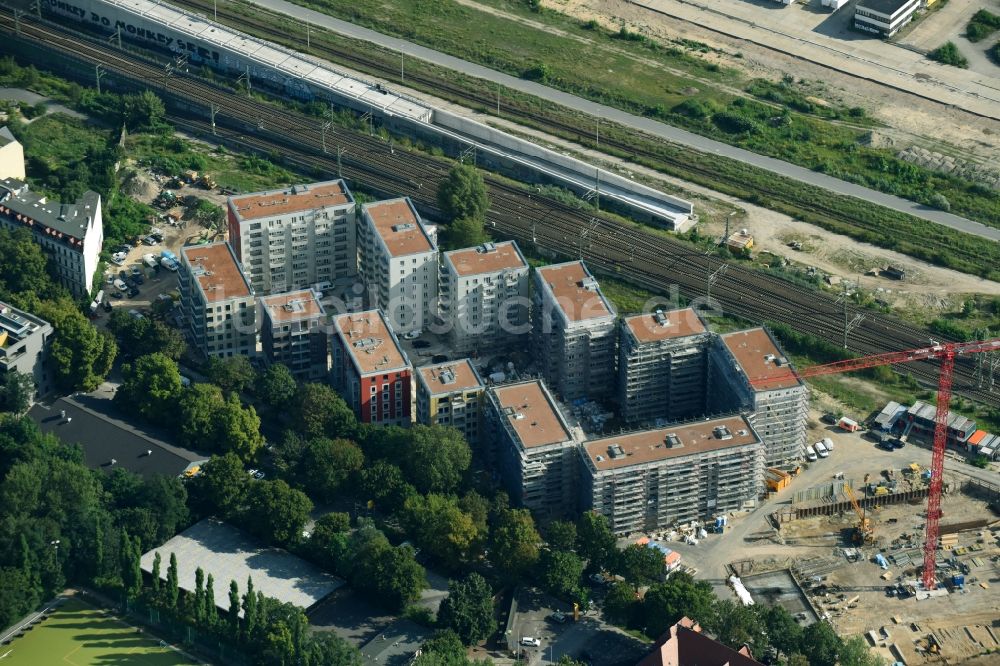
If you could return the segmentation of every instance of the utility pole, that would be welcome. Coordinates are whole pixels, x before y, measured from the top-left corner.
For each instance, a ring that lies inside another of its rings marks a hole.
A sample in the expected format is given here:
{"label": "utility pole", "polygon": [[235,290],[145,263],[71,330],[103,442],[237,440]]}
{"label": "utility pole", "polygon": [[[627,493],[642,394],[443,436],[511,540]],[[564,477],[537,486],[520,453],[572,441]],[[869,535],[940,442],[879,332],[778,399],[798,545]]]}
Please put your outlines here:
{"label": "utility pole", "polygon": [[343,178],[342,171],[342,159],[343,151],[342,147],[338,145],[337,152],[337,170],[338,178]]}
{"label": "utility pole", "polygon": [[401,83],[405,82],[404,59],[405,54],[401,50],[400,55],[400,59]]}
{"label": "utility pole", "polygon": [[501,113],[500,108],[501,85],[498,81],[497,86],[497,116],[499,117]]}
{"label": "utility pole", "polygon": [[601,117],[597,115],[596,130],[596,139],[595,143],[597,147],[599,147],[600,135],[600,127]]}
{"label": "utility pole", "polygon": [[726,218],[725,233],[719,244],[721,245],[725,244],[729,237],[730,233],[730,223],[731,219],[738,211],[733,210]]}
{"label": "utility pole", "polygon": [[109,37],[108,41],[109,43],[113,40],[117,40],[117,45],[120,50],[122,49],[121,32],[121,27],[122,26],[118,25],[114,34]]}
{"label": "utility pole", "polygon": [[[706,305],[709,305],[711,301],[711,289],[721,274],[725,274],[728,270],[729,264],[724,262],[718,269],[708,274],[706,282]],[[711,271],[711,262],[708,265],[708,270]]]}
{"label": "utility pole", "polygon": [[101,80],[102,76],[106,73],[100,64],[95,65],[96,88],[99,95],[101,94]]}
{"label": "utility pole", "polygon": [[307,49],[312,47],[311,46],[311,34],[310,24],[307,22],[305,23],[306,27],[307,45]]}
{"label": "utility pole", "polygon": [[218,22],[217,8],[218,0],[213,0],[213,10],[214,20]]}
{"label": "utility pole", "polygon": [[16,34],[20,36],[20,24],[19,22],[20,16],[26,12],[24,10],[14,9],[13,14],[14,12],[15,30]]}
{"label": "utility pole", "polygon": [[216,135],[216,114],[221,110],[219,106],[215,105],[214,103],[210,103],[210,107],[211,121],[212,131],[213,135]]}
{"label": "utility pole", "polygon": [[322,125],[322,149],[324,153],[327,153],[326,136],[327,132],[330,128],[333,122],[329,121]]}
{"label": "utility pole", "polygon": [[600,212],[600,168],[596,168],[595,172],[596,176],[595,185],[595,201],[596,209]]}

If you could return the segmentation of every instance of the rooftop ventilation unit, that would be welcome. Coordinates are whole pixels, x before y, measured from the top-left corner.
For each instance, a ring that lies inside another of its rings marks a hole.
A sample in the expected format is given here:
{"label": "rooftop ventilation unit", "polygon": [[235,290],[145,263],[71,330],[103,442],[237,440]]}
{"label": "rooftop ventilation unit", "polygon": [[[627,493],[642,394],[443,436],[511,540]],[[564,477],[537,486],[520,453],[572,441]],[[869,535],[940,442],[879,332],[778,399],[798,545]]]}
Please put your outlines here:
{"label": "rooftop ventilation unit", "polygon": [[591,276],[587,276],[580,281],[580,286],[585,290],[595,292],[598,288],[598,283],[596,279]]}
{"label": "rooftop ventilation unit", "polygon": [[397,232],[411,231],[416,228],[416,225],[412,223],[400,223],[392,226],[392,231]]}
{"label": "rooftop ventilation unit", "polygon": [[367,351],[370,353],[373,349],[380,345],[382,341],[380,339],[372,338],[364,338],[359,340],[354,341],[352,345],[355,349]]}
{"label": "rooftop ventilation unit", "polygon": [[625,453],[619,444],[613,444],[608,447],[608,454],[612,460],[617,460],[625,457]]}
{"label": "rooftop ventilation unit", "polygon": [[510,416],[514,415],[515,411],[513,407],[508,406],[504,407],[503,406],[503,411],[504,415],[509,416]]}
{"label": "rooftop ventilation unit", "polygon": [[440,381],[444,384],[450,384],[456,382],[456,377],[454,372],[451,368],[446,368],[441,371],[439,375]]}
{"label": "rooftop ventilation unit", "polygon": [[727,426],[716,426],[713,430],[713,434],[716,439],[723,440],[730,440],[733,436],[731,432]]}
{"label": "rooftop ventilation unit", "polygon": [[305,309],[304,303],[300,300],[293,300],[284,304],[283,307],[284,311],[290,313],[303,312]]}
{"label": "rooftop ventilation unit", "polygon": [[681,442],[679,438],[676,434],[669,434],[664,438],[664,442],[667,448],[675,448],[681,446]]}
{"label": "rooftop ventilation unit", "polygon": [[522,413],[519,412],[514,415],[515,420],[523,420],[526,416]]}
{"label": "rooftop ventilation unit", "polygon": [[491,242],[484,242],[479,249],[481,253],[487,253],[491,252],[496,251],[496,247],[495,243]]}
{"label": "rooftop ventilation unit", "polygon": [[782,367],[788,364],[788,360],[787,358],[782,356],[783,357],[777,357],[775,360],[775,365],[778,367]]}
{"label": "rooftop ventilation unit", "polygon": [[606,459],[601,455],[597,455],[596,458],[596,462],[600,463],[604,461]]}
{"label": "rooftop ventilation unit", "polygon": [[661,326],[667,326],[669,323],[669,319],[663,311],[658,309],[655,312],[653,316],[656,323]]}

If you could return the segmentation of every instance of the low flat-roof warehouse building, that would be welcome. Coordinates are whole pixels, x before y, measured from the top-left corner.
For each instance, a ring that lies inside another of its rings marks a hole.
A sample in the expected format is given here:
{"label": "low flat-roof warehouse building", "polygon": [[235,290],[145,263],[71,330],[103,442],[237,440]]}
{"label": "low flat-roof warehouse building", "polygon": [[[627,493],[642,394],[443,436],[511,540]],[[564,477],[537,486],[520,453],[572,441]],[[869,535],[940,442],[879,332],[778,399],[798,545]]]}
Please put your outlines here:
{"label": "low flat-roof warehouse building", "polygon": [[248,578],[252,578],[254,588],[269,597],[298,606],[308,611],[345,583],[341,580],[324,572],[308,562],[282,549],[263,546],[235,527],[214,519],[205,519],[141,556],[141,569],[151,576],[155,554],[159,551],[161,559],[160,576],[165,581],[171,552],[177,557],[178,587],[188,593],[194,593],[196,585],[196,571],[200,566],[206,577],[211,574],[215,581],[215,605],[224,612],[229,610],[228,582],[235,580],[239,586],[241,597],[246,591]]}

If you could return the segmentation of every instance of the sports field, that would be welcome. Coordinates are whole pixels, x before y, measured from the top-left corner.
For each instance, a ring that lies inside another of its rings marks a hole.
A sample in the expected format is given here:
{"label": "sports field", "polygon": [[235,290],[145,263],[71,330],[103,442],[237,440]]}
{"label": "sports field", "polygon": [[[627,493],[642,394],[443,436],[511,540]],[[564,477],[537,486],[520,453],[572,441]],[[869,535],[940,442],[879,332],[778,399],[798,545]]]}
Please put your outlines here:
{"label": "sports field", "polygon": [[92,666],[114,664],[118,666],[177,666],[191,663],[180,654],[160,645],[158,640],[153,639],[120,621],[76,599],[69,599],[47,619],[35,625],[20,638],[12,638],[8,644],[0,646],[0,666],[36,666],[49,665]]}

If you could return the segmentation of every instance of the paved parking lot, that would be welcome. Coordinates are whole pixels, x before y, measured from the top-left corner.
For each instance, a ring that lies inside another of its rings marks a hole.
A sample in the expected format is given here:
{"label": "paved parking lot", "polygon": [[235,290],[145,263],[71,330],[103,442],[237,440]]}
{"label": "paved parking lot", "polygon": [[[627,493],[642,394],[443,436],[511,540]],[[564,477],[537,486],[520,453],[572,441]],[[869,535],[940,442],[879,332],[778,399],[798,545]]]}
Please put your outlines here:
{"label": "paved parking lot", "polygon": [[[531,588],[523,588],[518,591],[516,616],[512,628],[513,643],[518,645],[523,637],[539,638],[541,644],[537,647],[521,646],[523,656],[533,665],[557,663],[562,656],[568,656],[574,659],[587,661],[596,666],[622,666],[634,664],[648,652],[649,646],[604,621],[598,607],[581,614],[579,621],[574,622],[572,618],[572,607]],[[561,625],[550,617],[556,611],[561,611],[568,617]]]}

